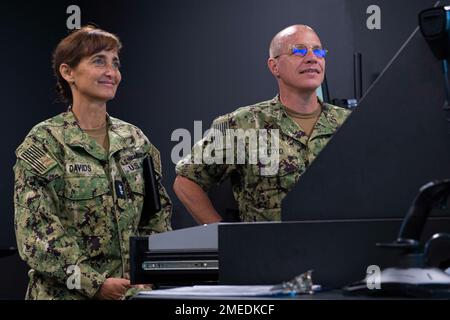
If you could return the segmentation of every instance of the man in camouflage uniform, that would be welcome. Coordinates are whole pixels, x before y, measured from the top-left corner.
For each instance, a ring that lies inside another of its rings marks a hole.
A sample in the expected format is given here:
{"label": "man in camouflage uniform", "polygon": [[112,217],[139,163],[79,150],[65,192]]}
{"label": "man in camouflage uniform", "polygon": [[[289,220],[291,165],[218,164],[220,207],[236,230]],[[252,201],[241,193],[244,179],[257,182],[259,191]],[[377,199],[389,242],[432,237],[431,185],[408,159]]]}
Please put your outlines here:
{"label": "man in camouflage uniform", "polygon": [[[225,160],[210,164],[195,162],[195,148],[205,148],[216,141],[209,135],[195,145],[191,154],[179,161],[176,167],[177,177],[173,188],[177,195],[198,223],[213,223],[223,219],[216,211],[206,193],[212,186],[221,182],[230,176],[234,196],[239,205],[240,219],[244,221],[268,221],[281,219],[281,201],[297,182],[301,176],[349,115],[349,110],[324,103],[317,98],[316,91],[323,81],[325,66],[324,56],[326,52],[321,46],[320,39],[312,29],[303,25],[295,25],[282,30],[273,38],[270,47],[269,69],[278,81],[280,92],[274,99],[238,109],[231,113],[216,119],[211,127],[224,133],[230,129],[265,129],[269,130],[278,129],[279,139],[278,150],[268,149],[272,152],[278,152],[278,170],[270,174],[264,173],[265,164],[258,160],[257,164],[250,164],[249,156],[253,151],[247,142],[245,146],[246,154],[246,164],[226,163]],[[301,114],[312,115],[317,114],[310,131],[306,131],[292,115]],[[231,145],[222,144],[223,148],[217,151],[225,156]],[[235,158],[238,148],[233,147]]]}
{"label": "man in camouflage uniform", "polygon": [[[15,227],[19,253],[32,269],[29,273],[30,281],[27,293],[27,299],[85,299],[94,297],[106,278],[129,278],[129,237],[133,235],[150,234],[170,230],[171,202],[161,182],[161,166],[159,152],[137,127],[107,115],[110,148],[108,153],[93,138],[80,129],[73,113],[69,110],[34,127],[16,151],[14,204],[15,208]],[[162,210],[150,218],[147,225],[139,225],[145,191],[143,180],[143,161],[148,155],[152,156],[159,186]]]}

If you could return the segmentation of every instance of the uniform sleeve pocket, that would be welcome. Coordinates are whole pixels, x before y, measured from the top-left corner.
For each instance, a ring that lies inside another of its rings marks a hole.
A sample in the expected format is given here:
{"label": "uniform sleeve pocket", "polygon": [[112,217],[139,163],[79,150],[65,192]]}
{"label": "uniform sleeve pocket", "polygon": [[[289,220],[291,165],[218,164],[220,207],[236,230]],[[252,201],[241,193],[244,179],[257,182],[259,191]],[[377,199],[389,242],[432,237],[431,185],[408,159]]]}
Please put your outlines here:
{"label": "uniform sleeve pocket", "polygon": [[144,195],[145,193],[144,181],[136,181],[132,180],[129,184],[132,192],[140,195]]}

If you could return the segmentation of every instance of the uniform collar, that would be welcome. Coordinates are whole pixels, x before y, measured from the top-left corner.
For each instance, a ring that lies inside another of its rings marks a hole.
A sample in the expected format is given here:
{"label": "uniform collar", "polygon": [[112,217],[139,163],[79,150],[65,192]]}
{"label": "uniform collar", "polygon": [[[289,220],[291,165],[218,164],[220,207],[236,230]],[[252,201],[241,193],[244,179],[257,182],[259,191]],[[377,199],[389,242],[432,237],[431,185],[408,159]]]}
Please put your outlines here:
{"label": "uniform collar", "polygon": [[64,125],[64,140],[67,145],[72,146],[80,147],[97,159],[105,161],[114,153],[126,147],[126,140],[118,132],[118,125],[114,119],[112,119],[107,113],[108,132],[110,143],[110,149],[108,154],[98,143],[80,128],[70,106],[67,111],[63,113]]}
{"label": "uniform collar", "polygon": [[286,106],[283,105],[280,100],[279,95],[278,95],[269,101],[269,113],[276,118],[282,132],[305,145],[310,141],[320,136],[333,134],[336,130],[338,126],[331,111],[331,108],[329,104],[323,102],[318,98],[319,103],[321,104],[322,110],[318,120],[315,125],[310,138],[306,134],[292,118],[285,111]]}

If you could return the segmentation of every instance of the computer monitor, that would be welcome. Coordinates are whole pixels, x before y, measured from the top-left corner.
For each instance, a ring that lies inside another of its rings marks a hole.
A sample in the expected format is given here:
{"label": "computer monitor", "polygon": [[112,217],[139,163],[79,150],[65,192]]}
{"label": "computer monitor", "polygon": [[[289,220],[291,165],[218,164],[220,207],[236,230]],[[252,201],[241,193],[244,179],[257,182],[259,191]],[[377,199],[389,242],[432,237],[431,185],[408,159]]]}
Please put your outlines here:
{"label": "computer monitor", "polygon": [[[431,181],[450,177],[450,153],[449,130],[445,112],[442,108],[445,98],[442,82],[442,74],[439,61],[433,56],[421,34],[417,30],[377,81],[367,92],[358,106],[309,167],[282,202],[282,220],[290,221],[334,219],[403,218],[421,186]],[[442,215],[448,214],[448,210],[436,210],[435,214]]]}

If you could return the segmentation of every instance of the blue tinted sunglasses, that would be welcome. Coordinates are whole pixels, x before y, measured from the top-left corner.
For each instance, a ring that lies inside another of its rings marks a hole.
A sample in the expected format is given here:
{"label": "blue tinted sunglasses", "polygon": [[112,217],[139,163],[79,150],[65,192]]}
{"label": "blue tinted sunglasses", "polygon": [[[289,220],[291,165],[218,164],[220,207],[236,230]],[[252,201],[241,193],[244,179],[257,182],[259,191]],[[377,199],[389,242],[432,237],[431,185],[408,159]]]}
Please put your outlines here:
{"label": "blue tinted sunglasses", "polygon": [[[300,44],[297,45],[292,45],[290,48],[291,52],[278,55],[274,57],[275,59],[282,55],[293,55],[301,57],[305,57],[310,49],[307,46]],[[320,47],[312,47],[311,49],[314,55],[318,58],[324,58],[328,52],[329,51]]]}

